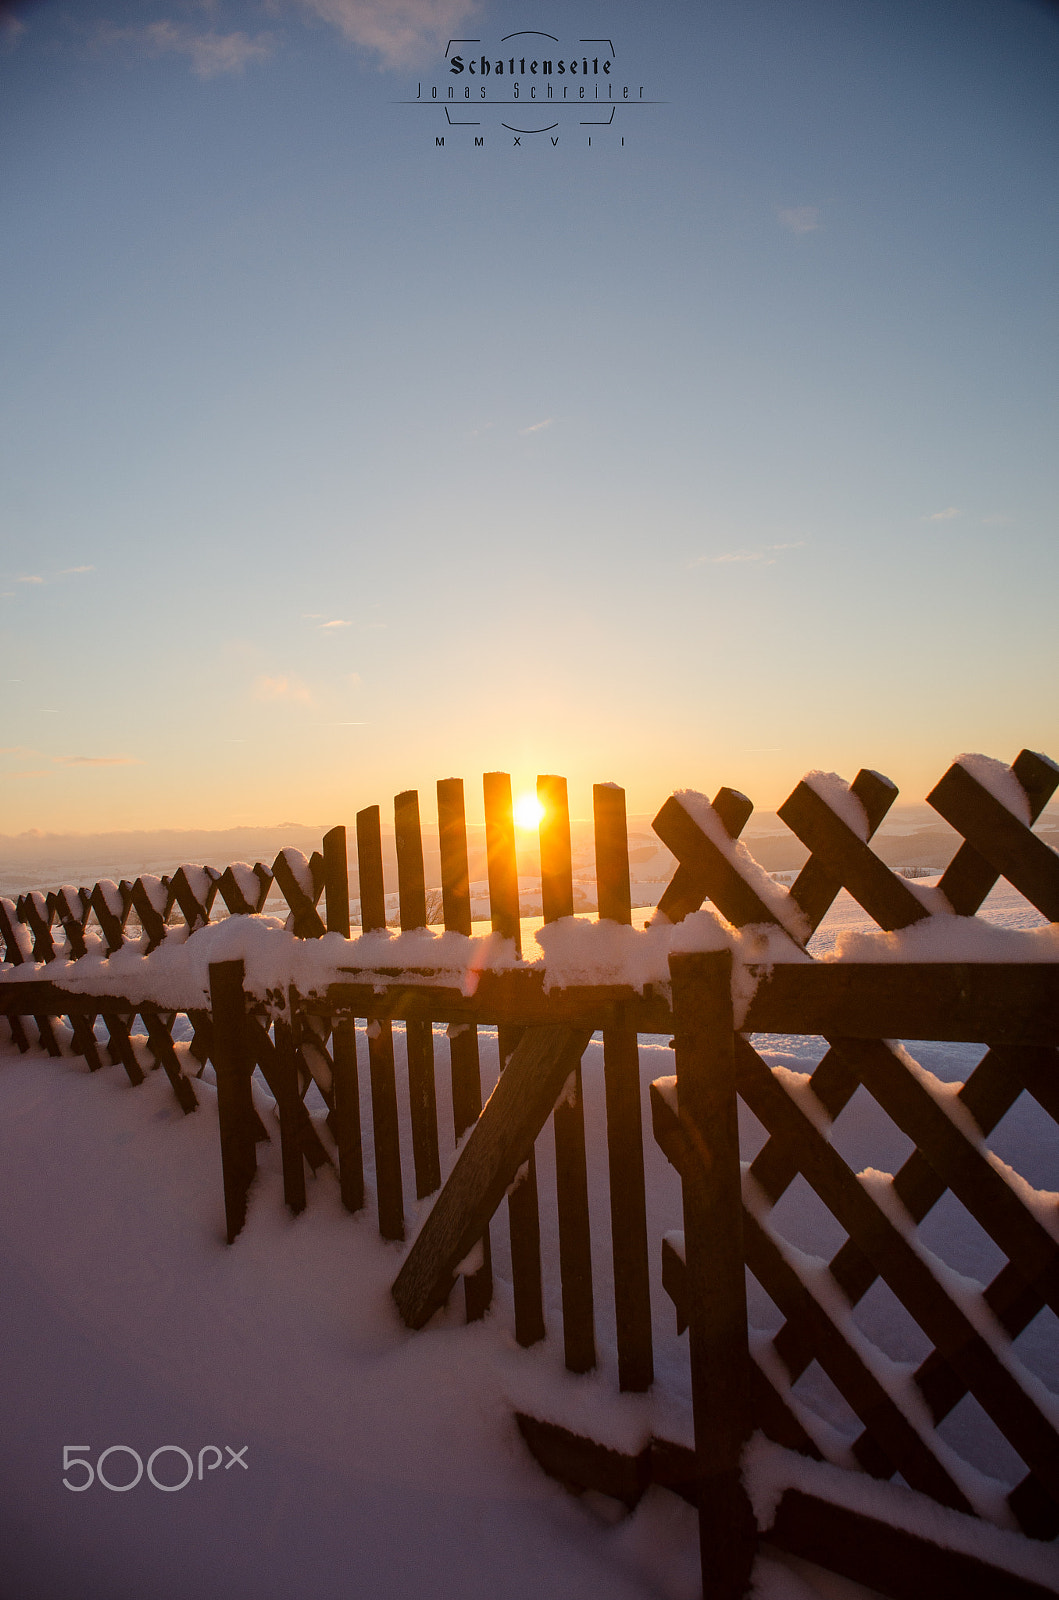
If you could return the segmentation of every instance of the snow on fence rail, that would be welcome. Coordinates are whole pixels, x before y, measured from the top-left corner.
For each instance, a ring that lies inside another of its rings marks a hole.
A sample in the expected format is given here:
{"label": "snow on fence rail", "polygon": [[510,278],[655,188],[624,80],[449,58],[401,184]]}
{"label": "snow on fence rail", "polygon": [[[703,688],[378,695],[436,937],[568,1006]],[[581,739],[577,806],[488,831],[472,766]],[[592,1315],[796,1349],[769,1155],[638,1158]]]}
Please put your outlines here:
{"label": "snow on fence rail", "polygon": [[[759,1534],[896,1595],[915,1595],[921,1573],[886,1572],[887,1516],[844,1509],[818,1495],[748,1496],[748,1438],[759,1434],[783,1452],[850,1467],[883,1485],[896,1478],[963,1520],[999,1513],[935,1428],[969,1393],[1017,1453],[1026,1469],[999,1514],[1041,1541],[1059,1533],[1059,1402],[1023,1367],[1011,1342],[1046,1305],[1059,1315],[1059,1220],[1056,1197],[1040,1195],[990,1154],[987,1137],[1024,1091],[1059,1121],[1059,858],[1030,830],[1059,782],[1050,760],[1024,750],[1012,765],[961,757],[927,798],[964,839],[935,891],[914,887],[879,861],[869,844],[898,791],[885,777],[863,770],[848,787],[831,775],[809,774],[778,812],[811,853],[789,890],[774,883],[738,841],[752,803],[736,791],[672,796],[653,824],[679,864],[649,929],[632,931],[624,792],[610,784],[594,789],[599,923],[575,923],[565,779],[540,778],[544,961],[523,962],[510,783],[505,774],[485,775],[486,829],[492,939],[472,938],[462,781],[438,783],[445,934],[429,933],[418,795],[395,797],[401,934],[387,934],[379,808],[356,817],[362,937],[350,942],[345,832],[334,828],[311,860],[283,851],[271,867],[181,868],[174,876],[0,901],[5,957],[0,1004],[22,1049],[31,1017],[47,1050],[61,1052],[54,1018],[68,1018],[71,1046],[97,1068],[106,1055],[139,1082],[145,1065],[162,1065],[185,1112],[196,1108],[192,1074],[214,1063],[229,1239],[241,1229],[264,1127],[252,1102],[251,1075],[259,1067],[277,1103],[287,1204],[305,1207],[305,1170],[337,1160],[343,1201],[354,1212],[367,1201],[355,1023],[366,1019],[375,1197],[382,1236],[401,1240],[405,1223],[393,1024],[403,1025],[417,1199],[435,1198],[394,1282],[394,1300],[409,1326],[423,1326],[463,1276],[468,1318],[482,1316],[492,1297],[488,1224],[507,1196],[517,1340],[528,1345],[546,1335],[534,1142],[550,1116],[554,1127],[563,1339],[567,1367],[586,1372],[597,1360],[580,1059],[594,1031],[603,1037],[619,1386],[644,1391],[654,1373],[637,1036],[674,1033],[676,1077],[652,1086],[653,1134],[683,1182],[685,1235],[663,1241],[663,1283],[690,1335],[695,1450],[657,1439],[632,1458],[536,1418],[519,1419],[529,1447],[562,1480],[635,1500],[652,1480],[678,1489],[699,1505],[706,1589],[725,1598],[744,1592]],[[987,1288],[959,1281],[919,1245],[915,1227],[950,1190],[1006,1259]],[[915,1146],[897,1174],[853,1173],[829,1139],[830,1125],[863,1087]],[[914,1373],[896,1369],[852,1322],[851,1310],[880,1278],[928,1337],[931,1351]],[[771,1209],[800,1175],[840,1223],[847,1240],[827,1265],[794,1252],[771,1223]],[[843,886],[879,926],[846,958],[813,960],[805,947]],[[793,1385],[816,1361],[863,1426],[848,1452],[812,1422]],[[953,1095],[892,1041],[898,1039],[972,1039],[989,1049]],[[776,1032],[824,1036],[828,1049],[807,1082],[768,1067],[751,1036]],[[1003,876],[1054,926],[1022,935],[987,928],[975,914]],[[457,1161],[442,1186],[433,1024],[447,1024]],[[988,1548],[953,1560],[906,1526],[921,1562],[940,1562],[954,1583],[993,1583]],[[757,1279],[785,1319],[771,1339],[748,1335],[745,1272]],[[497,1027],[502,1073],[483,1111],[478,1027]],[[753,1110],[768,1138],[750,1165],[740,1167],[736,1100]],[[285,934],[258,915],[276,885],[291,909]],[[1058,1593],[1007,1566],[998,1594]],[[313,1081],[328,1107],[329,1150],[304,1102]],[[178,1014],[190,1020],[190,1043],[173,1040]],[[223,928],[210,922],[218,898],[232,915]],[[141,1017],[149,1062],[131,1032]]]}

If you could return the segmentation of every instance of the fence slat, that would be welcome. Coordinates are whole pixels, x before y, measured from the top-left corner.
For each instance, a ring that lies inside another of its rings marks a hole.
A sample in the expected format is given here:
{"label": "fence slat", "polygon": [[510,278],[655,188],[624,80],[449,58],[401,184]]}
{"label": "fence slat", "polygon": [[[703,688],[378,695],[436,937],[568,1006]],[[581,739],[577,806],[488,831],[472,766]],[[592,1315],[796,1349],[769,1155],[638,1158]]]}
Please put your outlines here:
{"label": "fence slat", "polygon": [[[938,886],[958,915],[972,915],[977,911],[1001,875],[970,843],[964,840],[940,879]],[[1029,808],[1031,822],[1036,822],[1059,784],[1059,767],[1045,756],[1023,748],[1010,768],[1021,786]]]}
{"label": "fence slat", "polygon": [[[446,930],[469,936],[472,930],[468,853],[463,780],[455,778],[438,781],[437,785],[443,912]],[[449,1028],[449,1045],[454,1136],[458,1142],[479,1117],[482,1108],[481,1075],[477,1024],[469,1023]],[[465,1314],[468,1322],[481,1319],[491,1303],[493,1292],[490,1233],[488,1226],[481,1238],[483,1261],[478,1271],[464,1277]]]}
{"label": "fence slat", "polygon": [[214,1020],[214,1053],[227,1235],[228,1244],[232,1244],[245,1223],[248,1192],[256,1172],[256,1112],[252,1101],[251,1080],[254,1063],[247,1036],[243,962],[238,960],[209,964],[211,1004]]}
{"label": "fence slat", "polygon": [[[428,1022],[406,1021],[405,1031],[411,1130],[417,1198],[423,1199],[440,1187],[440,1174],[432,1025]],[[427,914],[423,849],[418,792],[406,790],[394,798],[401,929],[407,931],[425,927]]]}
{"label": "fence slat", "polygon": [[[605,1027],[603,1037],[609,1180],[619,1386],[624,1391],[641,1392],[650,1387],[654,1377],[638,1037],[634,1027]],[[593,787],[593,809],[598,917],[631,925],[631,892],[625,791],[615,784],[601,784]]]}
{"label": "fence slat", "polygon": [[687,1132],[692,1159],[684,1162],[681,1174],[687,1271],[687,1304],[701,1560],[704,1575],[709,1574],[710,1600],[737,1600],[746,1592],[756,1551],[757,1531],[754,1514],[740,1476],[741,1455],[750,1432],[748,1339],[731,990],[731,951],[670,956],[676,1033],[674,1038],[680,1120]]}
{"label": "fence slat", "polygon": [[829,874],[843,885],[862,908],[886,931],[904,928],[925,919],[930,913],[905,880],[891,870],[827,803],[816,791],[803,780],[777,810],[777,814],[796,835]]}
{"label": "fence slat", "polygon": [[[707,894],[714,895],[715,865],[712,853],[704,863],[698,853],[698,846],[703,837],[690,821],[681,804],[672,797],[664,804],[651,826],[678,860],[678,867],[670,883],[659,899],[656,910],[676,924],[699,908]],[[736,839],[753,811],[752,802],[740,792],[723,786],[714,797],[712,806],[730,837]],[[752,904],[748,903],[748,920],[754,920],[760,905],[755,898]],[[690,851],[685,855],[680,852],[690,839]],[[665,836],[672,828],[672,837]]]}
{"label": "fence slat", "polygon": [[[553,1113],[561,1288],[566,1368],[581,1373],[592,1369],[596,1363],[590,1231],[581,1065],[578,1061]],[[572,855],[566,778],[544,774],[537,779],[537,798],[544,811],[539,826],[543,915],[546,922],[573,915]]]}
{"label": "fence slat", "polygon": [[515,1181],[569,1074],[579,1060],[591,1036],[587,1031],[560,1027],[527,1028],[463,1148],[453,1170],[437,1198],[394,1283],[392,1293],[405,1324],[420,1329],[445,1302],[454,1284],[457,1264],[472,1250],[511,1183]]}
{"label": "fence slat", "polygon": [[[359,1211],[364,1203],[363,1152],[355,1026],[349,1019],[332,1019],[332,1040],[334,1125],[339,1154],[340,1191],[343,1205],[351,1214]],[[348,939],[350,935],[348,860],[345,826],[335,826],[323,838],[326,929]]]}
{"label": "fence slat", "polygon": [[976,781],[966,769],[956,762],[927,796],[927,801],[1001,875],[1005,878],[1049,921],[1059,921],[1059,858],[1048,846]]}
{"label": "fence slat", "polygon": [[[822,921],[842,886],[838,878],[829,871],[817,855],[811,854],[791,886],[791,896],[806,915],[814,931]],[[898,788],[891,780],[870,769],[861,769],[850,785],[850,791],[861,803],[868,822],[867,839],[872,838],[898,795]]]}
{"label": "fence slat", "polygon": [[[367,1032],[379,1227],[382,1237],[397,1240],[404,1238],[403,1199],[398,1112],[391,1025],[388,1021],[370,1022]],[[375,806],[358,812],[356,819],[359,884],[362,924],[365,933],[386,927],[386,916],[379,807]]]}
{"label": "fence slat", "polygon": [[1033,1402],[915,1250],[742,1036],[736,1039],[738,1091],[764,1126],[798,1152],[797,1162],[803,1176],[862,1250],[874,1260],[878,1272],[945,1359],[959,1372],[968,1389],[1039,1480],[1046,1493],[1059,1505],[1059,1467],[1054,1448],[1054,1433]]}
{"label": "fence slat", "polygon": [[[525,1171],[508,1197],[509,1228],[517,1342],[527,1347],[545,1337],[541,1272],[539,1209],[535,1154],[531,1147],[525,1159]],[[510,775],[501,772],[483,774],[487,862],[492,931],[514,941],[516,952],[521,954],[520,910]],[[497,1040],[502,1074],[518,1046],[520,1038],[518,1029],[499,1027]]]}

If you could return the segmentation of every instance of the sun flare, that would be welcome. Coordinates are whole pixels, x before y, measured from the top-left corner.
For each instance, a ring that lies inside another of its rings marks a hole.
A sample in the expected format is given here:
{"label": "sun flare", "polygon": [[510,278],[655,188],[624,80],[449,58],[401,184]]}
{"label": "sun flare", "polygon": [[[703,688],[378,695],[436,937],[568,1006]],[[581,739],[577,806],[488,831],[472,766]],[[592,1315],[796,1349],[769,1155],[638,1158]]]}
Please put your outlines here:
{"label": "sun flare", "polygon": [[518,827],[531,831],[537,829],[544,815],[544,807],[533,794],[522,795],[515,803],[513,809],[514,819]]}

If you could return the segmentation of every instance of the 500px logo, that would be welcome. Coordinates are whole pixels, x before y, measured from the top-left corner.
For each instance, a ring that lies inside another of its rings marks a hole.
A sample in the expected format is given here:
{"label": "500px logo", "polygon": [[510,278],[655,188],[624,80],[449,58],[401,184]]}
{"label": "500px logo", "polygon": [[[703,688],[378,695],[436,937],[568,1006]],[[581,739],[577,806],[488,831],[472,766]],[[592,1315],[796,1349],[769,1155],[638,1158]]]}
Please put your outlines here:
{"label": "500px logo", "polygon": [[[121,1493],[131,1490],[139,1484],[144,1474],[144,1463],[139,1453],[129,1445],[117,1444],[105,1448],[99,1453],[94,1468],[89,1458],[91,1447],[70,1445],[63,1446],[63,1474],[81,1470],[84,1474],[83,1481],[73,1481],[65,1474],[62,1479],[63,1486],[73,1492],[84,1492],[97,1482],[109,1491]],[[169,1493],[184,1489],[196,1475],[196,1463],[191,1454],[178,1445],[165,1444],[156,1448],[149,1456],[146,1467],[148,1481],[155,1489]],[[249,1470],[246,1458],[248,1445],[236,1450],[228,1446],[223,1447],[230,1460],[224,1461],[220,1447],[211,1444],[202,1447],[197,1454],[197,1479],[203,1481],[204,1471],[214,1471],[223,1465],[226,1472],[237,1464],[245,1471]],[[114,1481],[104,1472],[104,1465],[110,1457],[123,1454],[131,1458],[135,1473],[126,1481]],[[183,1458],[180,1464],[169,1462],[164,1477],[154,1471],[158,1460],[171,1455]],[[185,1463],[187,1472],[177,1481],[164,1481],[182,1471]]]}

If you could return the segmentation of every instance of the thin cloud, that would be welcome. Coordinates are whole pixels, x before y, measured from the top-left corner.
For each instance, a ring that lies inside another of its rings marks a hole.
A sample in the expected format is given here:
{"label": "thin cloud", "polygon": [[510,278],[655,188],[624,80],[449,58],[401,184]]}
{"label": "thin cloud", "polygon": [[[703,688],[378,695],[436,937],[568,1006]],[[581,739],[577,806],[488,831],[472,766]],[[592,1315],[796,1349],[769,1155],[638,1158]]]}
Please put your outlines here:
{"label": "thin cloud", "polygon": [[278,702],[309,705],[313,704],[313,696],[310,690],[301,680],[284,676],[273,677],[263,676],[257,679],[254,686],[255,699],[267,702]]}
{"label": "thin cloud", "polygon": [[51,758],[55,764],[65,766],[120,766],[142,764],[139,758],[127,756],[56,756]]}
{"label": "thin cloud", "polygon": [[38,585],[44,584],[45,580],[41,575],[24,575],[16,578],[16,582],[21,584]]}
{"label": "thin cloud", "polygon": [[268,59],[275,51],[275,37],[267,32],[253,37],[239,30],[225,35],[212,30],[202,32],[165,19],[137,28],[119,28],[106,23],[97,30],[96,43],[104,48],[127,43],[153,56],[174,53],[186,56],[190,61],[193,72],[202,79],[243,72],[247,65]]}
{"label": "thin cloud", "polygon": [[530,435],[546,429],[552,425],[553,419],[550,417],[520,430],[520,435]]}
{"label": "thin cloud", "polygon": [[938,522],[949,521],[959,517],[963,514],[960,509],[954,506],[950,506],[929,516],[928,520],[932,522]]}
{"label": "thin cloud", "polygon": [[336,28],[352,43],[375,53],[384,69],[406,68],[424,60],[432,53],[443,51],[450,37],[462,30],[462,24],[479,9],[476,0],[301,0],[306,9]]}
{"label": "thin cloud", "polygon": [[94,565],[79,565],[60,570],[58,576],[69,575],[78,575],[93,572],[95,569]]}
{"label": "thin cloud", "polygon": [[341,629],[353,626],[352,620],[342,619],[333,619],[319,624],[320,630],[330,630]]}
{"label": "thin cloud", "polygon": [[778,209],[777,215],[782,226],[796,234],[804,234],[818,229],[821,225],[821,210],[813,205]]}
{"label": "thin cloud", "polygon": [[806,541],[800,540],[772,544],[757,550],[743,550],[726,552],[711,556],[700,556],[689,564],[691,568],[709,564],[746,564],[771,565],[776,563],[777,553],[804,547]]}

